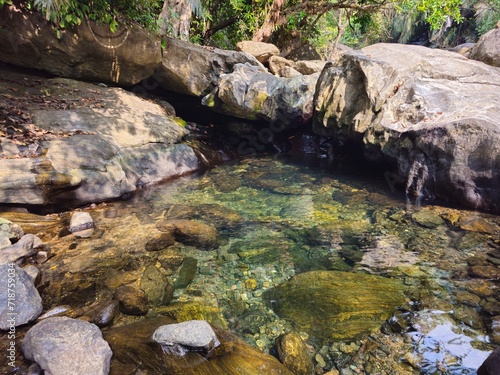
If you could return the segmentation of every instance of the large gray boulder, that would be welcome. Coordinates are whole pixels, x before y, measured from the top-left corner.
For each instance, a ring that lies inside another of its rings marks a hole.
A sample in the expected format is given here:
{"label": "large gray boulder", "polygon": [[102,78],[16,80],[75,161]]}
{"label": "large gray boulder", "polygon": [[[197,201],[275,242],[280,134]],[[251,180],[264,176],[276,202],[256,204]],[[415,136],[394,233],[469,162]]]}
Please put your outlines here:
{"label": "large gray boulder", "polygon": [[496,67],[500,67],[500,25],[497,25],[497,28],[491,30],[482,36],[475,45],[470,52],[469,57],[472,59],[477,60]]}
{"label": "large gray boulder", "polygon": [[43,309],[42,300],[38,292],[33,283],[33,280],[28,273],[21,268],[15,265],[14,264],[0,264],[0,281],[3,286],[0,290],[0,330],[5,330],[15,333],[15,327],[31,322],[39,316]]}
{"label": "large gray boulder", "polygon": [[[61,78],[42,80],[38,87],[51,95],[46,99],[53,103],[48,110],[34,103],[27,109],[40,137],[36,138],[31,154],[27,155],[22,146],[4,148],[0,164],[0,203],[39,205],[61,203],[76,205],[115,199],[134,191],[139,187],[196,170],[199,166],[197,157],[192,148],[180,142],[189,132],[177,123],[175,118],[167,116],[164,108],[120,88],[108,88]],[[9,140],[0,137],[0,142],[8,144]],[[75,103],[70,106],[61,103]]]}
{"label": "large gray boulder", "polygon": [[315,98],[315,116],[313,127],[318,134],[349,138],[363,144],[367,157],[377,160],[389,159],[397,164],[397,174],[391,181],[401,180],[409,192],[433,195],[474,208],[500,212],[500,89],[500,69],[467,59],[455,53],[417,46],[390,44],[377,44],[356,52],[344,54],[341,67],[326,66],[320,77]]}
{"label": "large gray boulder", "polygon": [[171,38],[167,38],[164,50],[162,63],[159,69],[154,76],[162,88],[179,93],[198,97],[202,97],[211,92],[218,83],[219,78],[221,74],[232,72],[235,65],[241,63],[246,63],[257,66],[262,65],[252,56],[243,52],[229,51],[211,47],[201,46],[177,39]]}
{"label": "large gray boulder", "polygon": [[112,352],[108,344],[102,337],[100,329],[95,325],[85,321],[63,317],[53,317],[40,321],[27,332],[22,344],[22,348],[25,358],[35,362],[44,370],[46,375],[80,375],[84,374],[105,375],[109,374],[110,361],[112,356]]}
{"label": "large gray boulder", "polygon": [[276,77],[262,68],[245,64],[237,64],[233,73],[221,75],[218,87],[203,99],[204,104],[218,111],[243,119],[254,120],[258,119],[289,127],[297,126],[309,122],[313,113],[313,98],[318,74],[288,78]]}
{"label": "large gray boulder", "polygon": [[132,25],[120,26],[115,33],[111,33],[108,25],[99,25],[86,19],[77,28],[60,29],[60,37],[57,37],[55,29],[51,23],[45,20],[41,14],[27,10],[23,5],[4,5],[0,11],[0,27],[2,34],[0,41],[0,61],[29,68],[41,69],[56,75],[71,78],[117,83],[121,85],[133,85],[152,75],[161,63],[161,44],[159,38],[137,26]]}

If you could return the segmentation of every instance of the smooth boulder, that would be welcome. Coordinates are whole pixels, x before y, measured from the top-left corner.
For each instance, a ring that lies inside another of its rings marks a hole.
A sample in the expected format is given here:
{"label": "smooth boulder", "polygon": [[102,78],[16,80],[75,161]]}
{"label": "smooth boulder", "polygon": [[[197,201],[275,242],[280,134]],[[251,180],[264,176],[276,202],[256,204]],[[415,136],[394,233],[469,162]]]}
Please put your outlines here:
{"label": "smooth boulder", "polygon": [[500,67],[500,25],[497,25],[497,28],[493,29],[482,35],[478,41],[471,50],[469,56],[472,59],[477,60],[482,62],[496,67]]}
{"label": "smooth boulder", "polygon": [[272,123],[278,129],[296,127],[307,123],[312,119],[313,111],[313,98],[318,74],[288,78],[276,77],[262,68],[245,64],[237,64],[231,74],[222,74],[217,88],[203,99],[203,104],[217,111],[236,117],[249,120],[262,120]]}
{"label": "smooth boulder", "polygon": [[410,45],[386,44],[376,44],[359,51],[344,54],[341,66],[327,65],[320,76],[315,97],[315,115],[313,126],[315,132],[322,135],[348,139],[363,145],[366,158],[378,162],[389,161],[397,165],[397,171],[389,181],[391,190],[397,182],[411,194],[434,196],[473,208],[500,212],[500,129],[497,122],[500,117],[500,70],[451,52]]}
{"label": "smooth boulder", "polygon": [[73,28],[57,29],[38,12],[28,10],[23,4],[14,3],[13,5],[4,5],[0,10],[0,27],[2,34],[0,41],[0,61],[29,68],[40,69],[55,75],[70,78],[115,83],[126,86],[131,86],[152,75],[161,63],[161,45],[160,38],[133,24],[119,26],[115,33],[111,32],[108,25],[101,25],[85,18],[79,26]]}
{"label": "smooth boulder", "polygon": [[207,353],[216,348],[220,343],[215,333],[209,323],[204,320],[192,320],[174,324],[170,324],[158,327],[153,334],[151,340],[159,344],[164,352],[180,356],[184,356],[189,351],[203,352]]}
{"label": "smooth boulder", "polygon": [[25,358],[35,362],[48,374],[80,375],[84,374],[105,375],[109,374],[110,361],[112,356],[112,352],[107,342],[103,340],[101,332],[96,325],[80,320],[63,317],[52,317],[39,322],[27,332],[22,344],[22,348]]}
{"label": "smooth boulder", "polygon": [[220,75],[232,72],[236,64],[245,63],[256,66],[262,65],[252,56],[243,52],[229,51],[211,47],[201,46],[177,39],[171,38],[166,38],[162,62],[160,67],[154,76],[156,80],[162,88],[182,94],[195,96],[201,98],[210,92],[217,86]]}
{"label": "smooth boulder", "polygon": [[237,43],[235,50],[245,52],[253,56],[260,62],[264,64],[273,56],[277,56],[280,52],[278,48],[274,45],[270,43],[250,41],[242,41]]}

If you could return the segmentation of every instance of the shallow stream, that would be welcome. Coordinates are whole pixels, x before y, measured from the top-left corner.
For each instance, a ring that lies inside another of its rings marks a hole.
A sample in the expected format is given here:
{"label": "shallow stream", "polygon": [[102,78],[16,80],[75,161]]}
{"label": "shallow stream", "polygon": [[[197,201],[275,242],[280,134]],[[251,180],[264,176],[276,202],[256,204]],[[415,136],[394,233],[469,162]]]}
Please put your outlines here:
{"label": "shallow stream", "polygon": [[[110,298],[115,287],[129,283],[139,284],[152,302],[167,280],[174,295],[167,305],[158,300],[145,318],[167,313],[181,319],[188,305],[189,317],[206,318],[215,324],[227,327],[246,341],[266,352],[275,354],[274,341],[285,332],[297,331],[307,343],[319,374],[337,369],[342,374],[473,374],[499,341],[498,265],[500,261],[499,216],[435,205],[422,207],[408,202],[404,196],[391,190],[383,176],[338,172],[300,165],[279,157],[259,157],[228,164],[142,191],[129,200],[99,205],[89,209],[97,229],[91,238],[79,239],[46,228],[44,240],[51,246],[51,256],[42,267],[42,292],[46,308],[67,304],[77,309],[96,301]],[[144,246],[155,234],[157,222],[170,219],[190,219],[213,224],[219,232],[218,243],[209,250],[179,242],[161,251],[147,251]],[[327,270],[325,274],[309,273],[300,286],[281,287],[296,275]],[[115,318],[115,326],[144,318],[122,315]],[[322,284],[318,275],[326,275],[327,281]],[[303,297],[310,294],[315,296],[313,301]],[[341,281],[328,281],[332,275]]]}

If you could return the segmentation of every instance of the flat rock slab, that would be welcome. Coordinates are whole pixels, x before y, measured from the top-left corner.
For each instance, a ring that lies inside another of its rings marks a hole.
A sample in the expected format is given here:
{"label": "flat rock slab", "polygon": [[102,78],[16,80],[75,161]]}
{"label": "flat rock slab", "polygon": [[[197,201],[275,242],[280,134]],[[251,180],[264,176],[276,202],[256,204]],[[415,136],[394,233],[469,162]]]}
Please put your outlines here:
{"label": "flat rock slab", "polygon": [[[0,157],[0,203],[39,205],[78,205],[119,198],[132,192],[140,187],[193,171],[199,168],[198,158],[192,148],[181,142],[189,132],[177,123],[175,118],[169,117],[164,108],[152,102],[142,99],[130,92],[117,88],[109,88],[67,79],[41,79],[35,80],[37,90],[28,88],[24,95],[31,95],[32,104],[21,97],[9,96],[9,100],[23,106],[24,113],[34,123],[25,127],[32,133],[27,139],[29,146],[23,146],[23,142],[0,137],[2,147]],[[10,91],[5,87],[0,87],[0,92],[16,92],[22,89],[16,86]],[[22,79],[21,75],[12,74],[13,79]]]}

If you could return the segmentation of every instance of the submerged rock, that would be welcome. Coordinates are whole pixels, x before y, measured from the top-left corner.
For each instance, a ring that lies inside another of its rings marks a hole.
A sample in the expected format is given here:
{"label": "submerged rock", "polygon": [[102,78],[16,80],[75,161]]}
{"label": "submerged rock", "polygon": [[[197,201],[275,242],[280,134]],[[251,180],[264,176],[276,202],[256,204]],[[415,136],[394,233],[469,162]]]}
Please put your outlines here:
{"label": "submerged rock", "polygon": [[218,244],[218,230],[211,224],[199,221],[178,219],[180,220],[166,220],[158,223],[157,227],[161,232],[173,233],[177,241],[187,245],[195,246],[200,248],[209,250],[215,248]]}
{"label": "submerged rock", "polygon": [[111,300],[102,302],[95,306],[84,314],[89,318],[89,322],[94,324],[99,327],[103,327],[111,324],[119,312],[119,301],[115,300]]}
{"label": "submerged rock", "polygon": [[313,362],[304,342],[298,333],[294,332],[290,332],[280,337],[277,343],[278,356],[281,362],[291,371],[296,375],[312,375],[314,372]]}
{"label": "submerged rock", "polygon": [[45,319],[34,326],[27,332],[22,344],[22,348],[25,358],[35,362],[48,374],[83,375],[81,374],[108,375],[112,352],[107,342],[103,340],[101,332],[98,327],[93,324],[80,320],[63,317],[54,317]]}
{"label": "submerged rock", "polygon": [[11,264],[0,264],[0,281],[3,286],[0,290],[0,330],[9,330],[10,333],[14,327],[29,323],[37,318],[43,310],[42,301],[38,291],[34,285],[34,281],[27,272],[15,265]]}
{"label": "submerged rock", "polygon": [[110,375],[119,375],[139,372],[144,375],[195,375],[199,374],[208,375],[292,375],[292,373],[288,370],[273,357],[263,353],[259,350],[245,343],[234,335],[225,330],[214,327],[213,329],[221,344],[205,357],[203,353],[189,352],[182,357],[163,352],[159,345],[151,345],[149,342],[153,332],[159,327],[177,322],[164,316],[160,318],[148,319],[122,327],[113,328],[104,333],[104,337],[111,347],[114,355],[111,362]]}
{"label": "submerged rock", "polygon": [[208,353],[221,344],[209,323],[203,320],[191,320],[189,321],[161,326],[157,328],[151,337],[152,341],[157,342],[165,353],[183,356],[190,351],[203,352]]}
{"label": "submerged rock", "polygon": [[133,286],[129,285],[125,285],[118,288],[114,294],[114,298],[120,302],[120,309],[123,313],[133,315],[145,315],[148,311],[148,300],[144,291]]}
{"label": "submerged rock", "polygon": [[440,216],[440,215],[431,211],[425,209],[421,209],[411,215],[412,219],[417,223],[422,226],[428,228],[435,228],[440,225],[444,224],[444,220]]}
{"label": "submerged rock", "polygon": [[297,324],[300,329],[307,332],[316,339],[322,342],[327,342],[331,340],[345,340],[354,339],[360,335],[379,329],[385,320],[391,316],[396,308],[404,303],[404,285],[398,280],[359,273],[351,273],[335,271],[312,271],[297,275],[287,282],[267,292],[265,298],[277,314],[282,318],[291,320]]}

